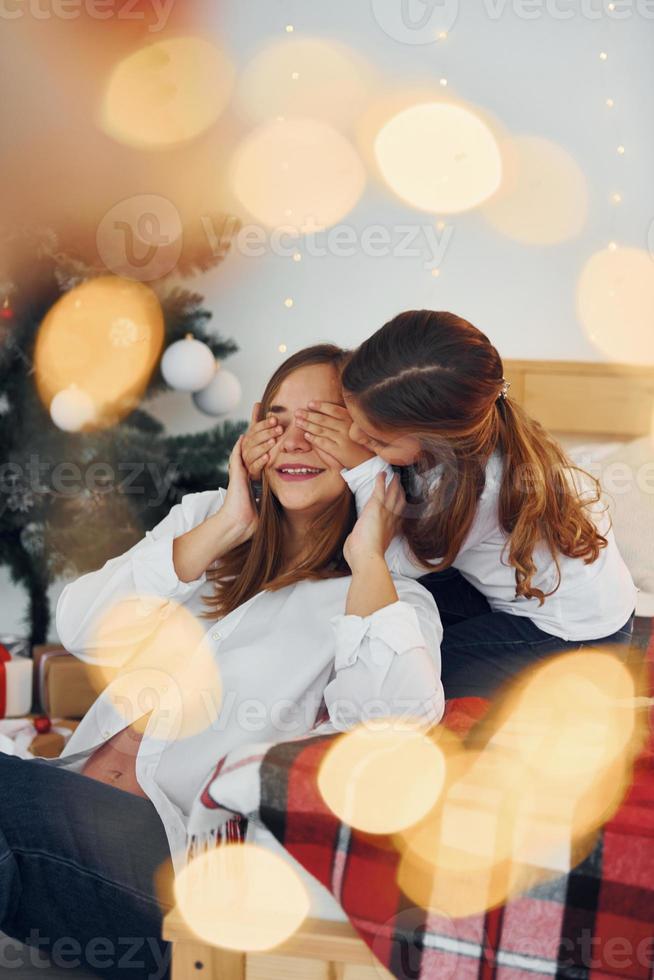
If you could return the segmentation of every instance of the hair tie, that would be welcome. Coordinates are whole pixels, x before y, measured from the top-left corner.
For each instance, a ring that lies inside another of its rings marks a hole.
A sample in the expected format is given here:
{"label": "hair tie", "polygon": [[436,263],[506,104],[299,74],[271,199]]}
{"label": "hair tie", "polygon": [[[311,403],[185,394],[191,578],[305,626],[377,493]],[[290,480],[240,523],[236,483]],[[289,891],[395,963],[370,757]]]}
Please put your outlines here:
{"label": "hair tie", "polygon": [[498,398],[505,400],[510,387],[511,387],[511,382],[503,378],[502,381],[502,386]]}

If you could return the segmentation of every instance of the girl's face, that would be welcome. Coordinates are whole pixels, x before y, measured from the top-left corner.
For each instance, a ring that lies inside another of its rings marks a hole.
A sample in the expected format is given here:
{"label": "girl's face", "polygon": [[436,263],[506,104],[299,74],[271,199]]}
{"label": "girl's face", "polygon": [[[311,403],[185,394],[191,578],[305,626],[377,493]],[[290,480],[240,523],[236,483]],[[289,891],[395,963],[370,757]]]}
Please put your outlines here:
{"label": "girl's face", "polygon": [[402,434],[395,430],[385,429],[379,427],[370,422],[358,406],[354,397],[346,392],[344,396],[345,404],[352,418],[353,423],[350,429],[350,439],[364,446],[391,465],[406,466],[413,464],[418,458],[422,448],[420,440],[415,436],[408,434]]}
{"label": "girl's face", "polygon": [[296,425],[295,413],[297,409],[308,410],[308,402],[318,400],[343,405],[342,391],[338,374],[335,368],[327,363],[300,367],[283,381],[268,409],[275,414],[284,431],[271,451],[265,472],[272,491],[285,509],[317,515],[346,491],[346,485],[340,474],[341,467],[337,460],[322,451],[319,451],[306,440],[304,431]]}

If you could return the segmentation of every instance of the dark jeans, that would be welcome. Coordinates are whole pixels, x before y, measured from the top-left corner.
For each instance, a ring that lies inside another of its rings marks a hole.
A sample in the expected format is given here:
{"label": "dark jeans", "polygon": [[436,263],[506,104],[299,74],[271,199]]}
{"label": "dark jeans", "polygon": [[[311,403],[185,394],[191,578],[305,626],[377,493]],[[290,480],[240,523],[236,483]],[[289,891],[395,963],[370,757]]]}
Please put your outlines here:
{"label": "dark jeans", "polygon": [[632,636],[634,615],[616,633],[598,640],[578,641],[565,641],[541,630],[527,617],[492,611],[486,598],[455,569],[425,575],[419,580],[433,595],[439,609],[444,629],[442,648],[442,679],[446,698],[469,696],[490,697],[506,682],[526,668],[549,655],[573,649],[604,644],[630,644]]}
{"label": "dark jeans", "polygon": [[[152,802],[82,775],[35,760],[22,760],[0,752],[0,931],[30,946],[34,977],[49,975],[43,968],[44,957],[60,968],[70,968],[73,977],[78,966],[104,977],[140,980],[162,980],[170,975],[170,946],[161,940],[162,916],[172,905],[170,852],[162,824]],[[2,950],[7,970],[10,959],[24,966],[25,952],[12,951],[6,942]]]}

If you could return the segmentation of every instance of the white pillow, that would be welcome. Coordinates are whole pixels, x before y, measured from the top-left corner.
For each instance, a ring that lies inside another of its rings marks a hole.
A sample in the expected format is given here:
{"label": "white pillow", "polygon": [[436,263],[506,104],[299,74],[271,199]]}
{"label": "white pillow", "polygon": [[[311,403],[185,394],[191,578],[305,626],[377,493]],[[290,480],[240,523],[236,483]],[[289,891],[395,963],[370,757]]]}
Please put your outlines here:
{"label": "white pillow", "polygon": [[639,616],[654,616],[654,437],[647,436],[628,443],[588,444],[569,449],[568,453],[574,461],[599,479],[612,516],[614,532],[619,549],[639,590],[636,611]]}

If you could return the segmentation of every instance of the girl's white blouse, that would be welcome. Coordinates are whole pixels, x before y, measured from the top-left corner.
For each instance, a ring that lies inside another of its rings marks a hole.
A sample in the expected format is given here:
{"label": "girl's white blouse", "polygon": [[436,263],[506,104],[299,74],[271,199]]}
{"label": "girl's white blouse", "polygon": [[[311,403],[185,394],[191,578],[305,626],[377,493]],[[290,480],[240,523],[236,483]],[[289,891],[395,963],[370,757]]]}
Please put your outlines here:
{"label": "girl's white blouse", "polygon": [[[625,625],[636,607],[637,589],[618,549],[605,505],[601,502],[590,509],[594,523],[609,540],[596,561],[587,565],[580,559],[558,555],[561,578],[559,588],[540,605],[537,598],[516,597],[515,569],[506,562],[507,534],[500,525],[498,507],[504,460],[498,451],[489,458],[486,468],[486,480],[471,527],[453,563],[454,568],[486,597],[492,611],[527,617],[543,631],[567,641],[600,639],[611,635]],[[340,471],[354,494],[359,513],[370,497],[376,476],[384,470],[388,480],[393,471],[389,464],[376,456],[351,469]],[[429,567],[420,565],[412,555],[405,538],[395,537],[386,554],[386,560],[392,573],[416,577],[429,573]],[[533,583],[547,594],[557,583],[557,567],[545,544],[537,546],[534,557],[537,570]],[[427,487],[437,484],[439,473],[438,468],[425,476]],[[429,563],[439,563],[437,555]]]}
{"label": "girl's white blouse", "polygon": [[[151,717],[135,759],[137,781],[159,811],[174,856],[185,849],[187,818],[194,800],[222,756],[243,744],[290,740],[311,730],[324,697],[333,730],[346,730],[363,719],[389,715],[420,717],[431,724],[440,721],[445,704],[440,675],[441,623],[434,600],[425,588],[409,578],[394,576],[399,600],[364,618],[344,613],[351,576],[319,581],[303,581],[275,592],[260,592],[231,613],[213,622],[196,616],[207,609],[199,597],[212,591],[205,572],[193,582],[181,582],[175,571],[172,552],[174,538],[197,526],[218,510],[226,497],[223,489],[185,495],[166,517],[125,554],[107,561],[103,567],[64,586],[56,607],[56,626],[61,643],[81,660],[94,664],[118,666],[126,662],[125,635],[116,630],[115,643],[103,627],[101,652],[93,628],[117,602],[131,601],[155,631],[180,603],[207,626],[201,646],[210,648],[220,677],[222,701],[216,720],[203,730],[182,739],[154,739]],[[49,762],[79,771],[92,751],[134,720],[119,713],[110,699],[113,681],[94,703],[67,744],[62,757]]]}

